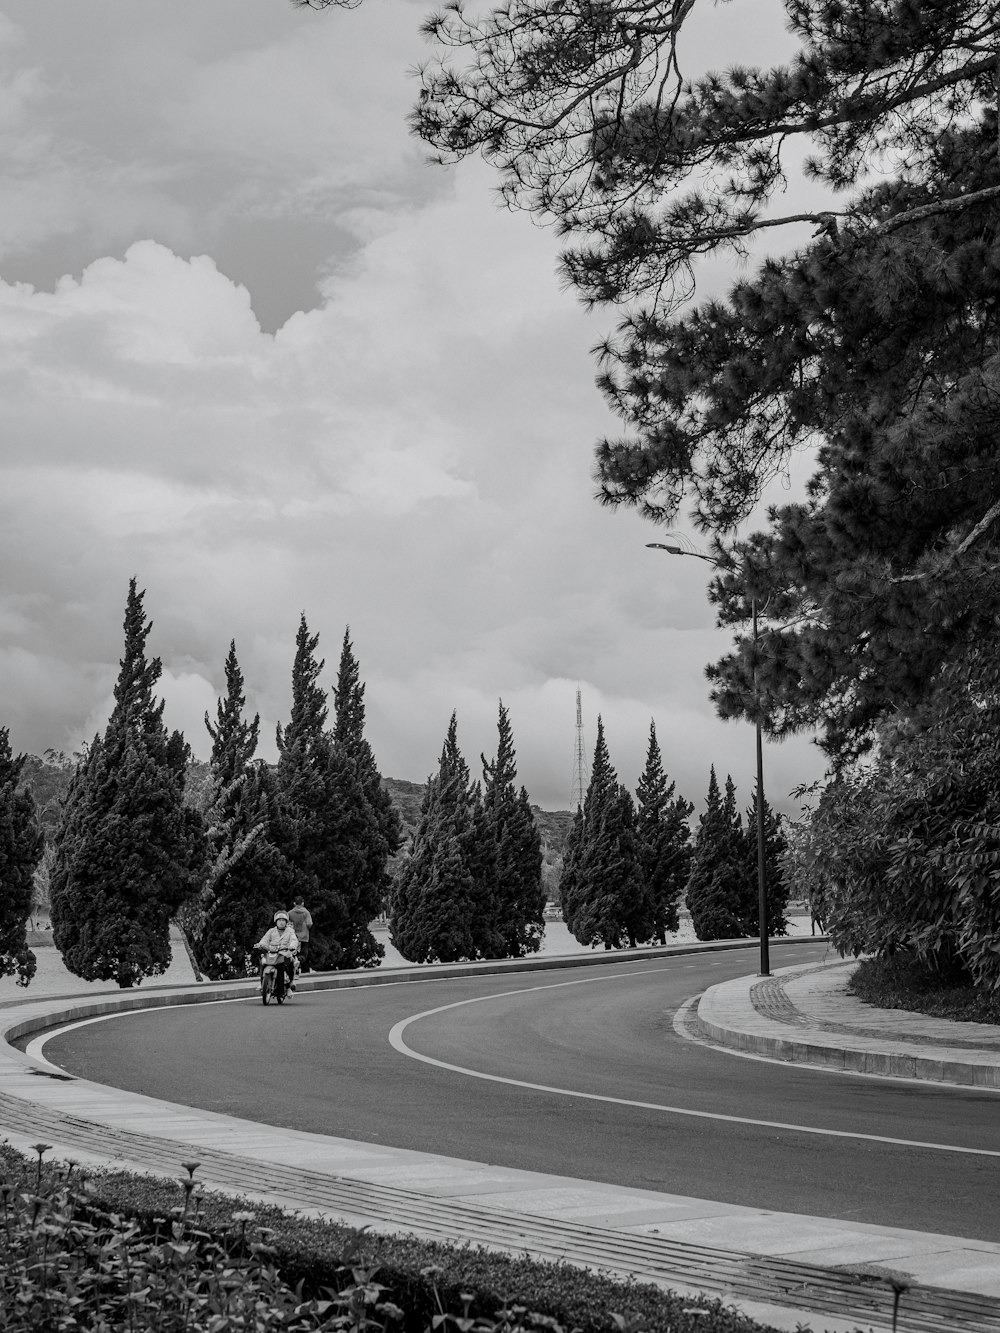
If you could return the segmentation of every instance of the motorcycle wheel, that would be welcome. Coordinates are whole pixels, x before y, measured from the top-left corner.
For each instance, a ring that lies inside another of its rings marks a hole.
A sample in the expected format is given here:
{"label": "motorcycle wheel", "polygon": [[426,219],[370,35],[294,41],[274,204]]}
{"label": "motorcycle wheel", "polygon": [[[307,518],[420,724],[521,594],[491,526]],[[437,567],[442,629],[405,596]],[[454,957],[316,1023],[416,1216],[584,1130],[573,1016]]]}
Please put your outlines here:
{"label": "motorcycle wheel", "polygon": [[273,975],[267,972],[262,975],[261,982],[261,997],[263,1005],[267,1005],[271,996],[274,980]]}
{"label": "motorcycle wheel", "polygon": [[275,998],[278,1004],[283,1004],[287,994],[287,983],[283,978],[279,986],[276,978],[275,989]]}

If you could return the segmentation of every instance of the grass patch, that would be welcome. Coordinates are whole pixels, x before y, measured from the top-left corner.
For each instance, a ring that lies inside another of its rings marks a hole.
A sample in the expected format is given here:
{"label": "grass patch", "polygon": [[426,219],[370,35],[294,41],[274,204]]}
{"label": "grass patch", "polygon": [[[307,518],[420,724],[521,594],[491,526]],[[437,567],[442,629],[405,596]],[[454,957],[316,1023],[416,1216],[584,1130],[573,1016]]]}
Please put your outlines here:
{"label": "grass patch", "polygon": [[1000,1025],[1000,994],[975,989],[967,972],[961,969],[943,970],[931,968],[910,954],[901,952],[889,958],[873,958],[862,960],[851,976],[847,989],[860,1000],[877,1007],[903,1009],[947,1019]]}
{"label": "grass patch", "polygon": [[84,1176],[73,1164],[48,1163],[41,1143],[35,1161],[0,1143],[0,1328],[14,1333],[236,1333],[240,1331],[300,1333],[332,1329],[356,1333],[680,1333],[775,1333],[717,1300],[684,1298],[647,1284],[615,1281],[578,1267],[521,1259],[479,1248],[427,1243],[405,1236],[380,1236],[199,1188],[196,1163],[184,1163],[188,1177],[176,1182],[119,1171],[101,1171]]}

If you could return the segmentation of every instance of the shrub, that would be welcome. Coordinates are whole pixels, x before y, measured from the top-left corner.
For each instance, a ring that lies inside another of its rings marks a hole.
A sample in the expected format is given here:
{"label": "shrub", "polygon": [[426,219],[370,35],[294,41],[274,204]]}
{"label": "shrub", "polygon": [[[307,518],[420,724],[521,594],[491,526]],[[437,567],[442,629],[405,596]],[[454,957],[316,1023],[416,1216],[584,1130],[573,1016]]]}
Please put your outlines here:
{"label": "shrub", "polygon": [[194,1179],[197,1163],[186,1163],[187,1177],[179,1183],[117,1171],[100,1171],[85,1181],[77,1168],[42,1163],[47,1146],[40,1143],[35,1163],[0,1144],[1,1249],[0,1325],[9,1333],[102,1329],[102,1333],[235,1333],[235,1329],[344,1330],[356,1333],[520,1333],[635,1333],[767,1333],[763,1327],[716,1300],[681,1298],[651,1285],[614,1281],[568,1264],[544,1263],[470,1247],[461,1248],[397,1235],[377,1235],[203,1190]]}
{"label": "shrub", "polygon": [[904,1009],[952,1020],[1000,1024],[1000,994],[977,991],[967,970],[957,963],[945,968],[934,968],[907,952],[897,954],[890,958],[863,959],[852,974],[848,989],[863,1002],[880,1007]]}

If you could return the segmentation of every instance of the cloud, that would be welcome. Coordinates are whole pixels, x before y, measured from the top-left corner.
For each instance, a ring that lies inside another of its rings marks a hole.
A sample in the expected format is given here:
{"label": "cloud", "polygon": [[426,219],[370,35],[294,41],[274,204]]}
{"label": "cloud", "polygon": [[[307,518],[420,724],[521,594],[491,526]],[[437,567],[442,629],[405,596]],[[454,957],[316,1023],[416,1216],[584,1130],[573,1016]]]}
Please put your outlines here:
{"label": "cloud", "polygon": [[[0,701],[15,747],[70,749],[105,725],[121,646],[121,618],[130,575],[145,589],[168,718],[204,757],[209,748],[201,717],[224,687],[223,659],[235,637],[251,710],[262,713],[262,753],[272,758],[274,725],[287,716],[295,633],[302,610],[321,639],[329,686],[347,624],[367,683],[369,734],[384,773],[420,781],[434,768],[452,709],[469,762],[494,749],[498,697],[510,707],[523,780],[535,802],[552,809],[569,804],[577,682],[583,687],[589,745],[600,710],[620,777],[633,785],[642,766],[651,715],[669,767],[692,800],[704,794],[711,761],[750,794],[753,729],[712,719],[702,667],[729,642],[712,624],[698,562],[657,563],[643,545],[654,534],[634,513],[604,510],[593,500],[592,441],[615,426],[594,384],[590,352],[616,317],[587,315],[555,280],[557,237],[494,205],[491,173],[479,163],[448,173],[422,167],[400,121],[412,89],[400,66],[413,41],[397,25],[419,19],[418,5],[371,5],[312,24],[268,0],[220,0],[190,9],[190,30],[168,12],[108,0],[96,38],[74,7],[57,35],[26,7],[10,69],[42,71],[20,83],[9,116],[28,106],[53,150],[12,192],[26,219],[67,198],[64,216],[41,224],[75,238],[44,253],[45,279],[0,282],[0,433],[5,441],[0,508]],[[799,742],[768,753],[777,795],[820,766]],[[243,213],[276,228],[246,273],[230,261]],[[95,50],[95,105],[85,104],[74,46]],[[269,283],[284,317],[262,325],[256,302]],[[295,255],[301,213],[320,219],[306,257]],[[125,127],[120,117],[146,93]]]}

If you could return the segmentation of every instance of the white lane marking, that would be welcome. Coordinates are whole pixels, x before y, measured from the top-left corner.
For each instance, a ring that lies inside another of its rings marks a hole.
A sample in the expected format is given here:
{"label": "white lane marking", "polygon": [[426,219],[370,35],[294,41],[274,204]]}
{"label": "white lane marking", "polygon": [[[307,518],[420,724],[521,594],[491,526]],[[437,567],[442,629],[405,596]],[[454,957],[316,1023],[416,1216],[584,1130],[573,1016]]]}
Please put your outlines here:
{"label": "white lane marking", "polygon": [[[108,1020],[141,1015],[162,1013],[166,1009],[176,1009],[182,1007],[172,1005],[166,1004],[104,1014],[80,1020],[45,1031],[26,1045],[25,1052],[33,1061],[53,1071],[66,1072],[43,1056],[42,1052],[47,1042],[76,1029]],[[258,998],[253,995],[246,997],[238,997],[206,1001],[211,1004],[245,1003],[249,998]]]}
{"label": "white lane marking", "polygon": [[[79,1020],[45,1031],[26,1045],[25,1053],[39,1064],[54,1072],[65,1072],[61,1067],[52,1063],[42,1055],[43,1048],[50,1041],[75,1029],[113,1019],[146,1014],[162,1013],[166,1010],[177,1010],[188,1006],[171,1005],[166,999],[163,1004],[136,1009],[113,1012]],[[245,996],[241,996],[224,999],[206,999],[195,1006],[241,1003],[259,999],[259,994],[256,990]],[[463,978],[427,977],[414,981],[389,982],[384,984],[395,986],[446,982]],[[663,971],[663,967],[644,969],[640,972],[629,971],[591,979],[596,980],[610,980],[623,976],[656,973]],[[322,992],[326,994],[346,995],[360,989],[347,987]],[[555,985],[582,984],[587,978],[573,982],[549,983]],[[302,994],[314,993],[311,987]],[[481,974],[488,978],[497,974]],[[541,986],[529,989],[545,989]],[[322,993],[320,987],[315,993]]]}
{"label": "white lane marking", "polygon": [[637,973],[621,973],[610,977],[591,978],[526,988],[458,1001],[415,1014],[395,1024],[387,1036],[390,1044],[399,1054],[453,1073],[521,1088],[580,1099],[655,1111],[692,1118],[755,1126],[769,1129],[863,1141],[920,1149],[1000,1159],[1000,1149],[974,1148],[833,1129],[704,1111],[553,1086],[493,1074],[457,1065],[425,1055],[408,1046],[403,1036],[404,1031],[415,1022],[450,1010],[477,1003],[531,993],[538,990],[616,979]]}

